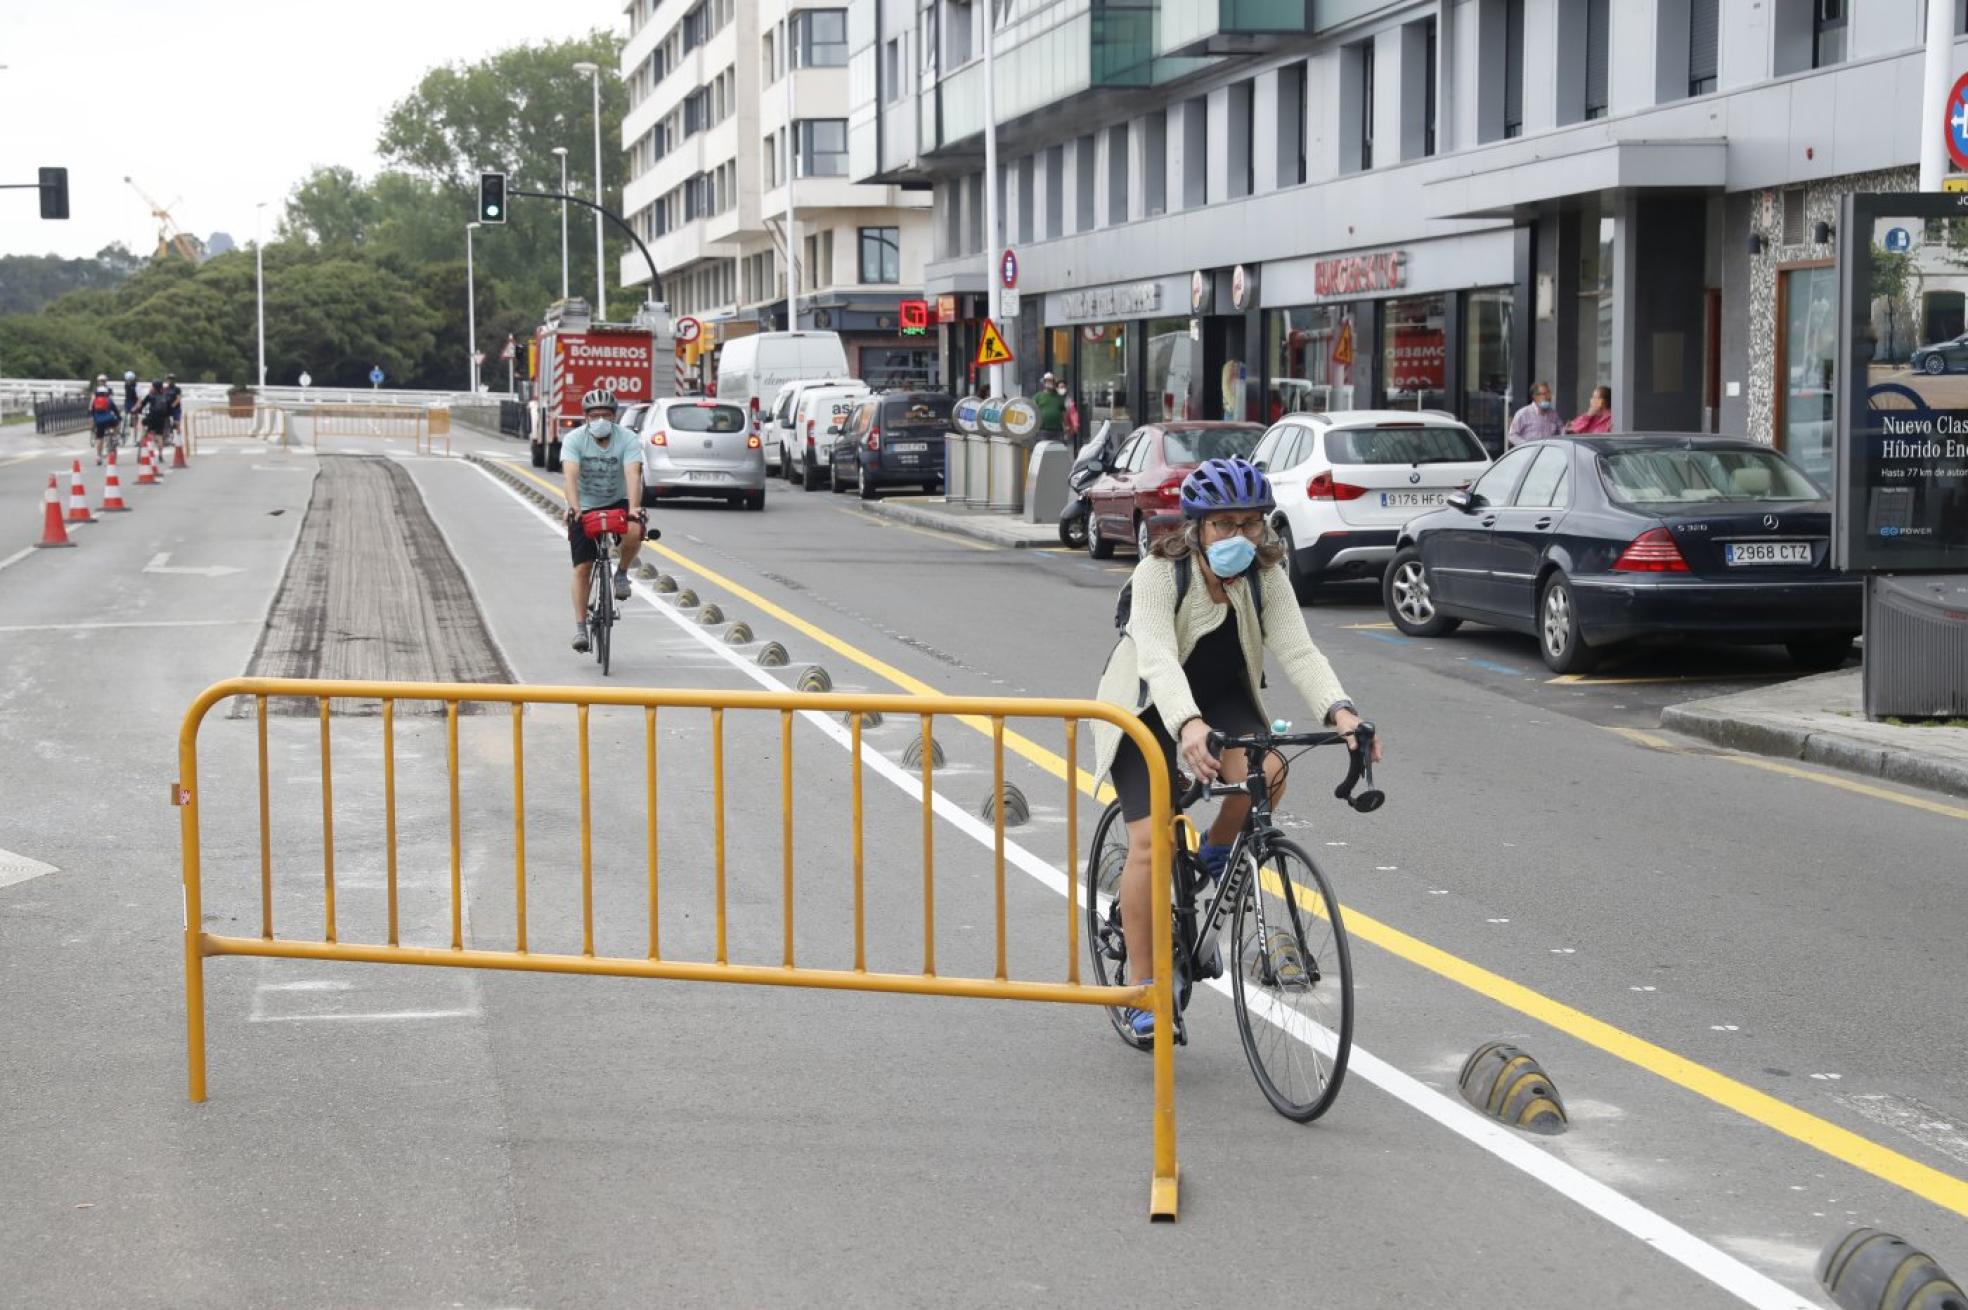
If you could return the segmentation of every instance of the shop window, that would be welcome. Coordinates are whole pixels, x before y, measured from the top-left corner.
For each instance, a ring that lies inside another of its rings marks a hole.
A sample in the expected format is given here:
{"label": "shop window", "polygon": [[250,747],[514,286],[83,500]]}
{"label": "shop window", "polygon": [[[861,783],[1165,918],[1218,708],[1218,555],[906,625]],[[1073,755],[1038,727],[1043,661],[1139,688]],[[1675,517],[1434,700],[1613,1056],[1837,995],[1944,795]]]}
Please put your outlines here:
{"label": "shop window", "polygon": [[1381,327],[1381,373],[1378,408],[1447,411],[1447,346],[1445,297],[1436,295],[1391,300],[1384,303]]}
{"label": "shop window", "polygon": [[1163,421],[1199,417],[1194,384],[1200,343],[1192,339],[1187,317],[1149,320],[1147,337],[1146,388],[1149,414]]}
{"label": "shop window", "polygon": [[1493,454],[1502,451],[1511,407],[1512,351],[1514,293],[1510,287],[1470,291],[1463,296],[1462,364],[1462,418]]}
{"label": "shop window", "polygon": [[1089,324],[1079,329],[1081,339],[1078,344],[1080,397],[1087,414],[1086,432],[1090,435],[1097,432],[1101,423],[1111,421],[1117,433],[1126,433],[1134,427],[1134,420],[1130,407],[1130,387],[1128,353],[1131,325],[1126,323]]}
{"label": "shop window", "polygon": [[1264,314],[1269,384],[1265,415],[1268,422],[1290,413],[1317,413],[1354,407],[1355,326],[1350,309],[1340,304],[1270,310]]}

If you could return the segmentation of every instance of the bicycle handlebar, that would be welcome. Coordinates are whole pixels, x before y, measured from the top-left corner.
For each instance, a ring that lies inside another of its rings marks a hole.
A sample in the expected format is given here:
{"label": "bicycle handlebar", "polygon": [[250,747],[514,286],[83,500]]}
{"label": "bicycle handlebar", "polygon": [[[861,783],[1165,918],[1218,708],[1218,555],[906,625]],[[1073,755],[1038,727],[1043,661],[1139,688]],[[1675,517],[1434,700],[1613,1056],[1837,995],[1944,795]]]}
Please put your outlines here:
{"label": "bicycle handlebar", "polygon": [[[1346,776],[1333,795],[1361,813],[1373,813],[1385,803],[1385,793],[1374,786],[1371,755],[1376,729],[1371,722],[1361,721],[1348,735],[1333,731],[1291,734],[1259,733],[1234,737],[1214,730],[1208,734],[1207,745],[1212,754],[1220,756],[1224,749],[1235,748],[1262,754],[1286,748],[1348,744],[1350,765]],[[1248,793],[1248,783],[1215,785],[1198,778],[1176,803],[1178,812],[1186,810],[1204,798]],[[1364,780],[1365,790],[1354,796],[1354,787]]]}

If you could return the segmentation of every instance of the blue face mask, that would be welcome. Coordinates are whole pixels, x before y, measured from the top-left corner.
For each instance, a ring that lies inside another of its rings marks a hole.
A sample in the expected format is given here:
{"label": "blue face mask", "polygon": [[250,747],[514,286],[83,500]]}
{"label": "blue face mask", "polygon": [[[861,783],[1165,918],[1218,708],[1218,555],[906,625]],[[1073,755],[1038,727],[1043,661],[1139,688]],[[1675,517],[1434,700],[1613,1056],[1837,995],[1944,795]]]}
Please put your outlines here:
{"label": "blue face mask", "polygon": [[1553,403],[1549,400],[1538,400],[1537,407],[1542,411],[1550,411],[1553,407]]}
{"label": "blue face mask", "polygon": [[597,439],[606,439],[610,434],[614,425],[607,419],[591,419],[586,424],[587,430],[591,436]]}
{"label": "blue face mask", "polygon": [[1238,535],[1218,541],[1208,547],[1206,553],[1210,569],[1220,578],[1229,578],[1242,574],[1255,559],[1256,547],[1245,535]]}

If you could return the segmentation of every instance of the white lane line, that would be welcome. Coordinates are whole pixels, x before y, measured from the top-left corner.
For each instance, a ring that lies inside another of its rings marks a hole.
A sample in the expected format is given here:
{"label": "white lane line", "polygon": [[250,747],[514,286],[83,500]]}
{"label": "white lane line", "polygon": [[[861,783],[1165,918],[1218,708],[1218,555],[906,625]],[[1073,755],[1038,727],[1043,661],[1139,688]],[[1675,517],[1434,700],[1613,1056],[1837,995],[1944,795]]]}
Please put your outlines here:
{"label": "white lane line", "polygon": [[330,1021],[368,1022],[383,1021],[409,1021],[474,1017],[478,1012],[473,1009],[406,1010],[362,1013],[323,1013],[276,1015],[253,1015],[255,1022],[297,1022]]}
{"label": "white lane line", "polygon": [[[268,983],[259,983],[258,991],[306,992],[323,991],[344,991],[352,989],[353,984],[348,981],[320,979]],[[338,879],[338,885],[346,886],[346,882]]]}
{"label": "white lane line", "polygon": [[[1433,1120],[1760,1310],[1817,1310],[1815,1302],[1794,1292],[1740,1260],[1455,1100],[1370,1054],[1356,1043],[1351,1050],[1349,1070]],[[637,596],[749,678],[770,690],[784,691],[785,684],[741,656],[657,598],[643,583],[632,583]],[[932,794],[935,814],[988,849],[995,849],[995,830],[938,791]],[[1005,859],[1062,897],[1067,894],[1066,879],[1055,867],[1007,837]],[[863,741],[862,763],[913,798],[921,797],[920,777],[909,773]],[[1300,1042],[1330,1050],[1331,1033],[1307,1031],[1303,1020],[1264,998],[1263,1016]],[[566,530],[488,469],[480,471],[559,538]],[[850,729],[813,710],[800,716],[853,755]],[[1227,997],[1231,991],[1228,979],[1215,979],[1209,985]]]}
{"label": "white lane line", "polygon": [[33,553],[35,547],[31,546],[23,548],[4,559],[0,559],[0,571],[28,556]]}
{"label": "white lane line", "polygon": [[110,621],[106,622],[8,625],[0,625],[0,633],[17,633],[92,630],[193,628],[252,625],[260,624],[261,619],[204,619],[199,620],[141,621]]}
{"label": "white lane line", "polygon": [[58,867],[0,848],[0,887],[15,885],[47,874],[58,872]]}

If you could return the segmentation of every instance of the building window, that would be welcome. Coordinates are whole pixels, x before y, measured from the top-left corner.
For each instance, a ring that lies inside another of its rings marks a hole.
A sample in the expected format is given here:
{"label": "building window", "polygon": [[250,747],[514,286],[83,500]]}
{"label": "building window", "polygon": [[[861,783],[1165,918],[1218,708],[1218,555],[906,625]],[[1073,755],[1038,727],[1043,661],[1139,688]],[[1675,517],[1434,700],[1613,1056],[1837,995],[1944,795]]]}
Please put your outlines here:
{"label": "building window", "polygon": [[1505,0],[1503,134],[1506,139],[1521,136],[1523,129],[1523,91],[1525,34],[1524,0]]}
{"label": "building window", "polygon": [[845,176],[848,170],[846,119],[814,119],[797,122],[798,156],[798,176]]}
{"label": "building window", "polygon": [[903,93],[902,78],[901,41],[899,37],[888,40],[884,50],[882,103],[892,103],[900,99]]}
{"label": "building window", "polygon": [[894,227],[859,228],[859,281],[864,284],[897,284],[901,281],[899,242],[899,228]]}
{"label": "building window", "polygon": [[778,150],[776,135],[769,134],[762,139],[761,156],[763,171],[763,181],[766,189],[772,189],[778,185]]}
{"label": "building window", "polygon": [[1359,102],[1357,108],[1360,122],[1359,139],[1359,166],[1363,171],[1373,168],[1374,145],[1375,53],[1372,41],[1359,44]]}
{"label": "building window", "polygon": [[847,64],[846,10],[842,9],[811,9],[793,15],[793,51],[797,67],[839,67]]}
{"label": "building window", "polygon": [[[1349,306],[1329,304],[1267,311],[1265,318],[1270,381],[1266,409],[1267,421],[1274,421],[1289,413],[1314,413],[1353,408],[1354,326]],[[1298,460],[1272,461],[1272,469],[1289,468]]]}
{"label": "building window", "polygon": [[1812,0],[1813,12],[1813,37],[1812,68],[1823,68],[1843,62],[1847,53],[1848,17],[1846,0]]}
{"label": "building window", "polygon": [[681,26],[682,34],[682,48],[686,52],[694,49],[706,40],[710,31],[709,16],[706,6],[700,5],[684,16]]}
{"label": "building window", "polygon": [[1508,287],[1473,290],[1463,295],[1462,366],[1461,375],[1462,417],[1493,454],[1503,452],[1511,398],[1514,290]]}
{"label": "building window", "polygon": [[1109,225],[1118,225],[1129,221],[1130,189],[1129,167],[1130,135],[1128,124],[1122,123],[1110,129],[1107,138],[1108,153],[1107,188],[1108,192],[1107,221]]}
{"label": "building window", "polygon": [[1719,0],[1690,0],[1688,78],[1688,95],[1697,96],[1713,93],[1718,87]]}
{"label": "building window", "polygon": [[1279,69],[1277,92],[1277,139],[1278,145],[1277,182],[1282,187],[1306,182],[1306,64],[1298,63]]}
{"label": "building window", "polygon": [[711,104],[712,88],[704,87],[692,92],[683,100],[683,135],[687,137],[705,129],[711,124]]}
{"label": "building window", "polygon": [[1437,19],[1431,18],[1424,22],[1423,109],[1423,157],[1433,157],[1437,152],[1438,76],[1439,43]]}
{"label": "building window", "polygon": [[1609,106],[1609,0],[1587,0],[1585,8],[1586,40],[1586,57],[1583,116],[1588,120],[1606,117]]}
{"label": "building window", "polygon": [[1096,173],[1095,146],[1096,138],[1090,134],[1077,139],[1075,157],[1075,231],[1088,231],[1094,228],[1094,197]]}

